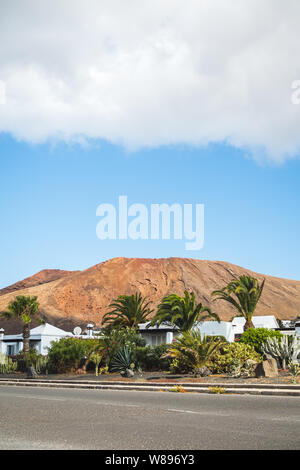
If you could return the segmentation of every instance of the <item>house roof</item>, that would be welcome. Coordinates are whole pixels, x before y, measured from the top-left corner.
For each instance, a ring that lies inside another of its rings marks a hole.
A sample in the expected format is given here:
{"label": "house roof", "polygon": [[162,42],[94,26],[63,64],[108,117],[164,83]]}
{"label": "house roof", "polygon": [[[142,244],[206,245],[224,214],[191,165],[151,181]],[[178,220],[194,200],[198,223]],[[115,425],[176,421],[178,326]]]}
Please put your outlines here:
{"label": "house roof", "polygon": [[168,331],[173,331],[178,329],[178,327],[174,325],[163,323],[158,326],[151,326],[147,328],[147,324],[148,326],[150,322],[145,322],[147,323],[142,323],[137,326],[139,326],[139,330],[141,331],[145,330],[146,331],[157,331],[161,330]]}
{"label": "house roof", "polygon": [[71,333],[67,332],[48,323],[44,323],[44,324],[38,326],[38,327],[31,329],[30,333],[30,337],[32,335],[39,335],[58,336],[65,336],[66,334],[71,335]]}
{"label": "house roof", "polygon": [[[252,321],[255,327],[257,327],[257,325],[269,325],[272,323],[275,327],[279,327],[278,323],[274,315],[268,315],[266,316],[254,316],[252,317]],[[242,326],[246,323],[244,322],[246,321],[244,317],[234,317],[232,321],[232,325]]]}

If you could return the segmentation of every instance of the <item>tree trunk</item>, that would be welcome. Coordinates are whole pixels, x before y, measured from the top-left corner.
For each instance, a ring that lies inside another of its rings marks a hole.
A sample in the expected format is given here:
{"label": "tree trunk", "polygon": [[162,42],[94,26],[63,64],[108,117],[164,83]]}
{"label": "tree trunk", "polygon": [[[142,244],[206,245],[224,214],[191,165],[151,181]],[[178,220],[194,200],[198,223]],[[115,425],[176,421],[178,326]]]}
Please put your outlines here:
{"label": "tree trunk", "polygon": [[23,331],[23,348],[24,354],[26,354],[28,353],[30,348],[29,344],[30,330],[30,325],[28,324],[24,324]]}
{"label": "tree trunk", "polygon": [[245,324],[244,325],[244,331],[245,331],[250,328],[254,328],[254,325],[251,320],[246,320]]}

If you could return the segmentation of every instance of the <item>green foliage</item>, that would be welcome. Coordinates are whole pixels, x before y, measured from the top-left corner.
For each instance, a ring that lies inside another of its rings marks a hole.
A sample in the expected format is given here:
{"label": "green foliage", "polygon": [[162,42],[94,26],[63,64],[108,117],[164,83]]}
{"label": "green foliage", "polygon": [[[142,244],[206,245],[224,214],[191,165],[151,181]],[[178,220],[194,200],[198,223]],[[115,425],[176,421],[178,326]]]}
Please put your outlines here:
{"label": "green foliage", "polygon": [[184,369],[188,372],[192,372],[197,374],[198,369],[206,365],[209,360],[220,348],[223,344],[221,340],[217,340],[213,337],[204,335],[202,338],[200,331],[188,331],[183,333],[175,339],[165,354],[165,356],[177,359],[179,368]]}
{"label": "green foliage", "polygon": [[100,367],[99,370],[99,375],[106,374],[108,373],[108,366],[102,366],[104,367]]}
{"label": "green foliage", "polygon": [[188,358],[187,358],[183,355],[179,356],[181,357],[175,358],[173,359],[170,365],[169,370],[172,374],[183,373],[189,373],[191,370],[190,362]]}
{"label": "green foliage", "polygon": [[175,385],[167,390],[170,392],[181,393],[187,393],[187,390],[181,385]]}
{"label": "green foliage", "polygon": [[126,347],[132,351],[134,356],[139,348],[145,347],[146,342],[138,332],[133,328],[126,327],[122,329],[114,329],[110,331],[106,332],[105,336],[101,338],[103,345],[103,351],[105,364],[109,367],[113,357],[122,347]]}
{"label": "green foliage", "polygon": [[196,304],[195,294],[192,292],[184,291],[184,298],[176,294],[170,294],[164,297],[158,308],[156,315],[153,318],[149,326],[158,325],[158,326],[162,323],[169,323],[178,327],[182,333],[191,329],[197,321],[198,322],[208,319],[213,319],[219,322],[220,320],[217,314],[213,313],[208,307],[204,306],[200,303]]}
{"label": "green foliage", "polygon": [[38,354],[38,353],[36,349],[35,348],[31,348],[26,354],[23,349],[18,356],[18,361],[19,367],[18,365],[19,370],[23,370],[25,371],[28,367],[33,366],[34,368],[37,360]]}
{"label": "green foliage", "polygon": [[149,307],[152,301],[148,301],[145,297],[144,299],[141,294],[136,292],[136,294],[130,295],[121,295],[110,304],[108,308],[112,309],[103,316],[103,325],[105,325],[109,328],[124,328],[128,327],[137,329],[139,323],[143,323],[147,322],[149,315],[154,311]]}
{"label": "green foliage", "polygon": [[99,372],[99,368],[103,355],[102,353],[98,352],[93,352],[90,356],[89,358],[91,362],[93,362],[95,365],[95,375],[98,376]]}
{"label": "green foliage", "polygon": [[37,373],[38,374],[48,374],[49,367],[50,365],[48,356],[38,355],[34,366]]}
{"label": "green foliage", "polygon": [[248,362],[250,360],[246,360],[244,363],[238,358],[234,358],[229,366],[229,370],[228,372],[229,376],[236,378],[241,377],[250,377],[253,373],[253,364],[252,364]]}
{"label": "green foliage", "polygon": [[127,368],[132,370],[136,367],[133,361],[134,360],[132,352],[129,348],[125,346],[120,349],[113,357],[111,363],[111,368],[110,366],[111,371],[120,372],[125,372]]}
{"label": "green foliage", "polygon": [[15,297],[15,299],[9,302],[8,306],[6,311],[1,312],[1,316],[5,317],[9,319],[15,318],[21,320],[25,324],[29,324],[31,321],[37,314],[39,310],[39,305],[37,301],[37,297],[35,296],[29,297],[31,296],[22,296],[20,295]]}
{"label": "green foliage", "polygon": [[0,316],[4,317],[8,319],[17,319],[23,323],[23,349],[25,353],[28,353],[29,349],[30,323],[35,317],[39,322],[43,322],[42,318],[37,317],[39,310],[39,304],[36,296],[24,296],[20,295],[15,297],[15,299],[9,302],[8,306],[6,311],[0,313]]}
{"label": "green foliage", "polygon": [[233,362],[238,359],[243,366],[248,359],[258,362],[262,361],[262,356],[256,352],[253,346],[246,344],[238,342],[223,344],[219,350],[213,355],[207,365],[212,372],[217,374],[224,373],[230,373]]}
{"label": "green foliage", "polygon": [[240,342],[246,344],[252,345],[258,353],[262,353],[262,345],[265,344],[268,338],[274,338],[274,337],[278,339],[282,338],[283,335],[279,331],[275,331],[269,330],[265,328],[250,328],[245,331],[241,337]]}
{"label": "green foliage", "polygon": [[45,356],[37,353],[36,349],[30,349],[27,354],[23,352],[25,351],[21,351],[17,357],[17,361],[18,371],[23,372],[28,371],[26,370],[32,365],[38,374],[47,374],[49,370],[50,366],[49,360],[48,356]]}
{"label": "green foliage", "polygon": [[257,279],[247,275],[241,275],[238,279],[234,279],[222,289],[213,291],[212,296],[217,300],[223,300],[231,304],[238,312],[239,316],[243,316],[246,320],[244,328],[245,330],[250,327],[252,327],[252,317],[258,302],[261,296],[264,285],[264,279],[260,286]]}
{"label": "green foliage", "polygon": [[226,393],[226,389],[222,387],[218,386],[214,386],[216,387],[209,387],[209,392],[213,394],[224,394]]}
{"label": "green foliage", "polygon": [[101,341],[98,339],[83,339],[72,337],[67,337],[51,343],[48,354],[49,361],[51,368],[58,372],[64,372],[78,369],[81,363],[93,352],[102,348]]}
{"label": "green foliage", "polygon": [[16,361],[14,361],[8,356],[3,353],[0,353],[0,374],[9,374],[15,372],[16,372],[17,368],[18,365]]}
{"label": "green foliage", "polygon": [[299,376],[300,376],[300,364],[297,362],[291,362],[288,364],[288,368],[290,373],[293,377],[293,383],[297,383],[296,381],[296,377]]}
{"label": "green foliage", "polygon": [[163,357],[162,358],[171,345],[163,343],[165,344],[158,345],[151,348],[149,345],[142,347],[137,347],[135,351],[135,362],[141,369],[151,371],[158,370],[165,371],[169,370],[170,366],[172,362],[172,358],[168,357]]}
{"label": "green foliage", "polygon": [[286,335],[282,335],[282,339],[272,338],[268,338],[266,342],[262,346],[262,350],[264,354],[270,355],[278,361],[280,367],[286,370],[288,363],[295,361],[299,357],[300,353],[300,340],[295,336],[290,338]]}

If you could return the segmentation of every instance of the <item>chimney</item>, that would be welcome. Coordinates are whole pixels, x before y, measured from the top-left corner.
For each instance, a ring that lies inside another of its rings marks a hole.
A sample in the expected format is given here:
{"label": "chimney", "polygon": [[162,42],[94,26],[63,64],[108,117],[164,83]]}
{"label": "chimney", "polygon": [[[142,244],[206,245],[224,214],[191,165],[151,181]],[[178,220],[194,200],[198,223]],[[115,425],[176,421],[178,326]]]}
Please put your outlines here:
{"label": "chimney", "polygon": [[88,324],[87,325],[87,334],[88,336],[92,336],[93,330],[92,332],[94,325],[90,323]]}

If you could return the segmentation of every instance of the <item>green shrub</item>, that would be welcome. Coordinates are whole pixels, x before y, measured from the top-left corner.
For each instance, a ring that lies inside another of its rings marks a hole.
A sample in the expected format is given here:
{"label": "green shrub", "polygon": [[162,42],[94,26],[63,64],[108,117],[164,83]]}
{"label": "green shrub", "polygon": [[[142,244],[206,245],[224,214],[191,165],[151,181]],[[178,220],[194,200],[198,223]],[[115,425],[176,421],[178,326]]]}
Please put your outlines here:
{"label": "green shrub", "polygon": [[12,358],[8,356],[3,353],[0,353],[0,374],[9,374],[15,372],[17,369],[17,362],[12,360]]}
{"label": "green shrub", "polygon": [[141,347],[145,347],[146,342],[142,337],[135,329],[127,327],[128,328],[116,329],[106,332],[105,336],[101,338],[104,348],[103,352],[105,364],[109,367],[112,359],[121,348],[126,347],[135,355],[137,348]]}
{"label": "green shrub", "polygon": [[99,344],[99,339],[83,339],[72,337],[63,338],[58,341],[51,342],[51,347],[49,348],[48,357],[51,369],[57,372],[65,372],[78,369],[81,364],[83,364],[87,356],[91,351],[96,349]]}
{"label": "green shrub", "polygon": [[226,393],[226,389],[219,386],[214,386],[216,387],[209,387],[209,392],[213,394],[224,394]]}
{"label": "green shrub", "polygon": [[262,360],[262,356],[258,353],[257,353],[252,345],[242,343],[238,342],[228,343],[222,346],[220,350],[216,352],[208,363],[206,364],[213,373],[229,373],[233,362],[238,359],[242,365],[249,359],[259,362]]}
{"label": "green shrub", "polygon": [[262,345],[265,344],[268,338],[276,338],[281,339],[283,335],[278,331],[269,330],[265,328],[249,328],[241,335],[240,343],[248,344],[253,346],[258,353],[262,353]]}
{"label": "green shrub", "polygon": [[189,373],[191,370],[190,362],[185,356],[181,355],[180,357],[176,358],[173,359],[170,365],[169,369],[172,374],[181,373]]}
{"label": "green shrub", "polygon": [[172,362],[171,367],[171,372],[176,372],[176,369],[181,372],[193,372],[196,376],[202,367],[206,366],[207,364],[214,355],[222,346],[224,344],[222,340],[215,338],[211,336],[201,335],[200,331],[187,331],[176,337],[175,341],[173,341],[164,356],[178,360],[176,362]]}
{"label": "green shrub", "polygon": [[48,356],[45,356],[37,353],[36,349],[30,349],[26,355],[23,351],[17,356],[18,371],[22,372],[26,372],[29,367],[33,366],[38,374],[47,374],[49,369],[49,360]]}
{"label": "green shrub", "polygon": [[172,362],[172,359],[168,357],[161,357],[168,349],[171,345],[165,343],[151,348],[149,345],[142,347],[137,347],[135,353],[135,360],[139,367],[144,370],[151,371],[168,371]]}

